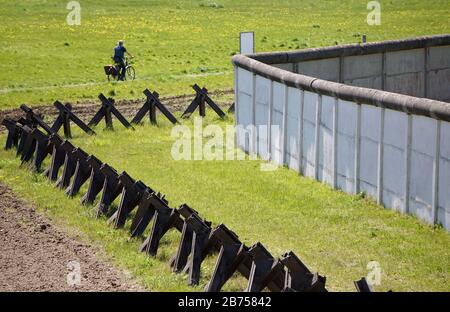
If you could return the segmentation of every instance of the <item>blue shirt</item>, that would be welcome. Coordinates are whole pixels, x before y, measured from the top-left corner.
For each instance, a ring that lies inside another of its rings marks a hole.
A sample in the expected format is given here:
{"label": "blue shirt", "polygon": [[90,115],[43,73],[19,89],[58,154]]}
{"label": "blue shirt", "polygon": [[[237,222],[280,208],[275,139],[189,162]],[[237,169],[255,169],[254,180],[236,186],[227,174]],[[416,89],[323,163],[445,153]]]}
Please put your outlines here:
{"label": "blue shirt", "polygon": [[119,46],[119,45],[114,48],[114,58],[118,58],[123,59],[124,57],[124,53],[127,51],[125,47],[123,46]]}

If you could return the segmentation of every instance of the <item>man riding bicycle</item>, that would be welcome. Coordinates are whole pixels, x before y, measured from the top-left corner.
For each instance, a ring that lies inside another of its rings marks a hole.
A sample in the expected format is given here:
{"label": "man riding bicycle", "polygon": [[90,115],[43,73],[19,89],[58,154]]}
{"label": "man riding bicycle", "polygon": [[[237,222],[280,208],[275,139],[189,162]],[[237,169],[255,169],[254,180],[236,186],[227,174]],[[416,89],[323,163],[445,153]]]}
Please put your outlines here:
{"label": "man riding bicycle", "polygon": [[113,58],[115,62],[119,65],[120,65],[120,73],[119,80],[123,81],[125,77],[126,71],[125,57],[125,53],[127,53],[131,58],[133,57],[127,50],[124,45],[124,41],[123,40],[119,40],[117,45],[114,49],[114,56]]}

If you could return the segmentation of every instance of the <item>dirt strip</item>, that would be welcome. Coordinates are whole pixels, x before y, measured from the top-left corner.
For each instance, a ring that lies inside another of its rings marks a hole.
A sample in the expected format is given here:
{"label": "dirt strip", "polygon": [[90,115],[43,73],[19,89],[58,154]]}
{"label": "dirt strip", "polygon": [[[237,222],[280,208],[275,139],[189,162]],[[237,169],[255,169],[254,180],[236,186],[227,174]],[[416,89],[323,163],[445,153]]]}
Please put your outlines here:
{"label": "dirt strip", "polygon": [[[191,103],[194,98],[194,95],[185,95],[166,97],[161,97],[161,102],[172,112],[176,112],[184,110]],[[100,101],[91,101],[93,102],[81,103],[69,103],[73,106],[72,111],[80,118],[87,123],[94,115],[100,107]],[[129,118],[133,117],[145,102],[144,98],[140,99],[134,100],[118,100],[115,105],[118,109],[125,117]],[[38,113],[43,115],[48,122],[53,122],[56,118],[58,112],[53,105],[30,106]],[[233,90],[219,90],[208,92],[214,101],[215,100],[218,105],[227,109],[232,103],[217,100],[214,98],[233,94]],[[19,108],[19,104],[18,107],[13,109],[1,110],[0,113],[0,123],[6,117],[17,119],[24,115],[23,111]],[[6,130],[3,126],[0,126],[0,133]],[[64,102],[65,104],[69,102]]]}
{"label": "dirt strip", "polygon": [[49,220],[35,211],[32,207],[16,197],[14,193],[6,186],[0,183],[0,291],[90,291],[144,291],[144,289],[135,282],[124,272],[118,270],[108,263],[102,260],[101,251],[74,238],[69,236],[52,225]]}

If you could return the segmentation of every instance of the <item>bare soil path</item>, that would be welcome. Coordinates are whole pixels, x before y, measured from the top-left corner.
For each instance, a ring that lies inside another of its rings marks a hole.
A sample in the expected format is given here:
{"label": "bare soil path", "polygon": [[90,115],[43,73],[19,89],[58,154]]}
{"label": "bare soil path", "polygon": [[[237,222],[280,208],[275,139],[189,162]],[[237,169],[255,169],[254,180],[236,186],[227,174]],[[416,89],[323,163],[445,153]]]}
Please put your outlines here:
{"label": "bare soil path", "polygon": [[[8,187],[0,183],[0,291],[143,291],[145,290],[124,273],[102,259],[101,251],[66,234],[51,224],[48,219],[37,212],[30,205],[19,199],[15,195]],[[79,264],[80,274],[76,276]]]}
{"label": "bare soil path", "polygon": [[[194,98],[194,95],[180,95],[161,98],[161,102],[172,112],[178,112],[187,108]],[[100,107],[100,101],[91,101],[93,102],[79,103],[71,103],[73,107],[72,110],[77,116],[87,123],[94,115]],[[143,98],[142,100],[118,100],[115,105],[118,109],[126,118],[130,118],[135,115],[145,102]],[[52,122],[55,120],[58,112],[53,105],[41,105],[39,106],[31,106],[36,112],[43,115],[47,119]],[[233,94],[233,90],[217,90],[209,93],[219,106],[227,109],[232,103],[229,101],[216,100],[216,97],[228,96]],[[8,117],[13,119],[17,119],[24,115],[18,104],[18,107],[13,109],[0,110],[0,123],[4,118]],[[0,125],[0,133],[6,130],[3,126]]]}

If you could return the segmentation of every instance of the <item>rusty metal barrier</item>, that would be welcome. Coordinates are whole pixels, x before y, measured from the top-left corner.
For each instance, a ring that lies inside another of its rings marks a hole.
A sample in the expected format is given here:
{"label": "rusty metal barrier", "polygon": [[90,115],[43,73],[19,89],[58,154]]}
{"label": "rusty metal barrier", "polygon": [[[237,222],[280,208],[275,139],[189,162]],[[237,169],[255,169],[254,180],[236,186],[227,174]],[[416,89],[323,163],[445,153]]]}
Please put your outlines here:
{"label": "rusty metal barrier", "polygon": [[117,197],[121,194],[122,186],[120,179],[119,181],[119,176],[116,170],[112,167],[105,163],[100,166],[100,171],[103,176],[103,184],[101,192],[102,194],[99,202],[97,206],[97,217],[108,214],[111,205]]}
{"label": "rusty metal barrier", "polygon": [[231,277],[236,270],[247,279],[249,278],[251,265],[251,261],[248,255],[248,248],[240,241],[238,236],[223,224],[221,224],[212,231],[211,236],[216,240],[220,247],[219,255],[215,267],[214,272],[210,280],[205,289],[206,292],[219,292],[223,286]]}
{"label": "rusty metal barrier", "polygon": [[153,192],[153,190],[145,185],[142,181],[136,181],[132,178],[125,172],[124,172],[118,177],[122,187],[121,198],[119,206],[115,214],[111,217],[110,222],[113,223],[115,228],[122,228],[125,224],[127,218],[134,208],[138,206],[143,196],[148,192]]}
{"label": "rusty metal barrier", "polygon": [[368,283],[366,278],[364,277],[359,280],[354,282],[354,284],[358,292],[374,292],[374,291],[371,285]]}
{"label": "rusty metal barrier", "polygon": [[182,223],[176,210],[174,209],[166,209],[162,206],[157,205],[155,208],[154,222],[150,234],[141,246],[140,249],[141,251],[146,253],[151,256],[156,256],[159,246],[161,238],[173,227],[180,229],[176,226]]}
{"label": "rusty metal barrier", "polygon": [[32,159],[32,164],[30,168],[34,171],[39,171],[44,158],[49,154],[49,137],[36,128],[34,128],[29,124],[23,120],[21,122],[4,119],[3,124],[7,124],[8,134],[5,149],[11,149],[16,145],[17,152],[16,156],[20,156],[21,161],[21,165],[30,162]]}
{"label": "rusty metal barrier", "polygon": [[284,285],[285,273],[282,263],[278,260],[274,258],[260,242],[259,242],[249,248],[248,253],[252,262],[248,283],[246,290],[248,292],[261,292],[267,287],[272,291],[281,291]]}
{"label": "rusty metal barrier", "polygon": [[284,287],[284,288],[292,291],[307,292],[325,292],[327,291],[325,287],[326,282],[326,278],[316,273],[313,274],[292,251],[287,253],[282,257],[281,261],[287,269],[286,281]]}
{"label": "rusty metal barrier", "polygon": [[19,157],[20,155],[20,160],[22,161],[22,165],[24,163],[24,159],[28,158],[26,154],[30,155],[30,150],[33,151],[32,147],[33,139],[31,136],[31,132],[35,129],[27,126],[21,126],[21,135],[17,149],[17,151],[16,156]]}
{"label": "rusty metal barrier", "polygon": [[189,285],[198,285],[200,278],[201,265],[213,245],[210,234],[212,230],[211,226],[211,222],[201,219],[197,211],[184,204],[177,210],[184,219],[182,230],[182,234],[179,246],[175,255],[170,262],[173,272],[179,272],[188,273],[189,275],[188,279]]}
{"label": "rusty metal barrier", "polygon": [[72,158],[76,163],[74,172],[72,180],[70,184],[66,189],[65,194],[70,197],[73,197],[79,193],[80,189],[84,183],[88,180],[90,176],[91,168],[88,161],[90,156],[84,151],[80,148],[76,148],[72,153]]}
{"label": "rusty metal barrier", "polygon": [[178,122],[174,115],[160,102],[159,95],[155,90],[153,93],[147,89],[142,92],[146,95],[147,99],[145,103],[137,113],[131,122],[132,123],[137,124],[141,122],[144,116],[148,113],[151,124],[155,125],[157,124],[156,113],[156,108],[173,124],[177,124]]}
{"label": "rusty metal barrier", "polygon": [[156,256],[160,241],[163,236],[172,228],[176,228],[180,232],[182,231],[183,221],[180,216],[178,210],[169,207],[167,202],[154,194],[152,194],[149,199],[151,204],[155,210],[153,218],[154,219],[151,231],[149,236],[145,240],[141,246],[139,251],[145,252],[151,256]]}
{"label": "rusty metal barrier", "polygon": [[39,126],[44,129],[47,134],[52,134],[56,132],[48,125],[48,124],[44,122],[43,118],[44,117],[39,114],[36,113],[30,108],[24,104],[23,104],[19,107],[25,112],[26,116],[26,119],[28,119],[30,123],[34,125],[35,126]]}
{"label": "rusty metal barrier", "polygon": [[40,167],[46,156],[50,153],[49,138],[48,136],[36,128],[30,128],[27,126],[22,126],[22,132],[27,134],[27,138],[23,147],[22,155],[21,159],[23,164],[30,161],[33,159],[31,168],[36,172],[40,171]]}
{"label": "rusty metal barrier", "polygon": [[49,139],[49,141],[52,147],[52,156],[51,160],[50,165],[44,172],[44,175],[51,181],[56,181],[59,169],[63,166],[65,158],[65,152],[61,147],[62,142],[63,144],[63,139],[57,135],[51,135]]}
{"label": "rusty metal barrier", "polygon": [[143,192],[142,196],[135,215],[132,222],[130,229],[131,237],[137,237],[142,235],[152,219],[155,213],[155,208],[153,207],[151,198],[154,194],[153,190],[148,189]]}
{"label": "rusty metal barrier", "polygon": [[7,130],[7,137],[5,145],[5,150],[8,150],[18,146],[19,141],[20,137],[21,127],[20,123],[13,120],[9,118],[6,118],[2,120],[2,124]]}
{"label": "rusty metal barrier", "polygon": [[54,103],[54,107],[60,112],[57,118],[51,127],[56,134],[62,126],[63,128],[64,134],[66,138],[72,138],[70,123],[72,121],[81,129],[86,133],[90,135],[95,135],[95,132],[80,119],[72,112],[72,106],[69,104],[63,105],[61,102],[57,101]]}
{"label": "rusty metal barrier", "polygon": [[130,128],[134,130],[134,128],[126,119],[117,109],[114,105],[114,99],[110,98],[106,98],[102,93],[98,97],[102,103],[100,108],[88,124],[88,127],[96,126],[104,117],[105,120],[106,128],[113,129],[112,116],[113,114],[126,128]]}
{"label": "rusty metal barrier", "polygon": [[27,118],[22,118],[17,122],[16,123],[16,128],[18,137],[17,139],[18,141],[16,149],[16,156],[22,156],[25,147],[28,140],[28,136],[32,133],[26,129],[24,129],[24,126],[28,126],[27,127],[32,129],[36,128],[37,125],[31,120]]}
{"label": "rusty metal barrier", "polygon": [[199,114],[202,118],[206,116],[206,104],[208,104],[216,113],[220,118],[224,118],[225,114],[215,102],[209,97],[207,88],[200,88],[196,83],[192,87],[196,93],[196,95],[194,99],[182,115],[182,118],[189,118],[194,111],[199,107]]}
{"label": "rusty metal barrier", "polygon": [[178,211],[182,217],[183,217],[184,221],[181,233],[181,237],[179,245],[176,253],[172,257],[169,262],[173,272],[179,273],[180,272],[185,271],[189,256],[191,252],[193,231],[186,221],[192,214],[198,214],[198,212],[193,209],[186,204],[182,204],[178,209]]}
{"label": "rusty metal barrier", "polygon": [[60,147],[63,152],[64,156],[64,160],[62,174],[56,182],[56,187],[62,190],[67,188],[70,184],[70,178],[75,174],[76,160],[72,156],[76,148],[73,144],[66,140],[61,143]]}
{"label": "rusty metal barrier", "polygon": [[232,103],[232,104],[229,108],[227,112],[230,114],[234,114],[235,112],[235,103]]}

